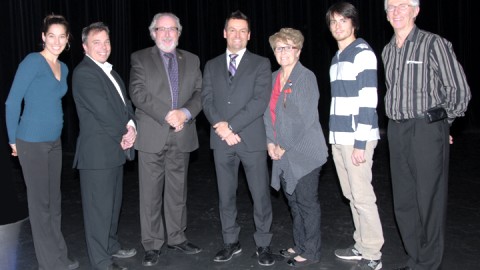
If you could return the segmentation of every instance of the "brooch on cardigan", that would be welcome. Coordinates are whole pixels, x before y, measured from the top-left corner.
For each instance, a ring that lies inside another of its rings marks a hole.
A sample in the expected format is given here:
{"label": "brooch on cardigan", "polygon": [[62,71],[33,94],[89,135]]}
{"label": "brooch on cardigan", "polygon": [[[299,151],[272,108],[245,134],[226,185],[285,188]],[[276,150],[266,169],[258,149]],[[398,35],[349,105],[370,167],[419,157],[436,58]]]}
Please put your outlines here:
{"label": "brooch on cardigan", "polygon": [[292,88],[291,90],[292,85],[292,81],[290,80],[288,80],[287,84],[288,86],[289,87],[282,91],[284,92],[283,103],[284,108],[286,108],[287,95],[291,94],[292,92]]}

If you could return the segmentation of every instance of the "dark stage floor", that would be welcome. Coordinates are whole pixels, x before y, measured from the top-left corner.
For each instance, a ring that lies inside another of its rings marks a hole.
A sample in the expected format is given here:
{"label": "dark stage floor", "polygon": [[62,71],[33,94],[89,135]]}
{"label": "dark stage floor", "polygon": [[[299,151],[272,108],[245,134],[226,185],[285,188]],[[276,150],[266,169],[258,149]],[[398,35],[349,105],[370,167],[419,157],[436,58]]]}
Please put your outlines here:
{"label": "dark stage floor", "polygon": [[[252,209],[245,181],[242,176],[238,191],[238,220],[242,228],[240,239],[244,252],[227,263],[214,263],[212,258],[222,245],[221,230],[219,218],[216,182],[212,157],[205,132],[200,129],[201,148],[192,154],[188,191],[188,228],[187,235],[192,242],[202,247],[204,251],[195,255],[186,255],[170,251],[164,247],[159,264],[153,267],[142,267],[143,250],[140,243],[138,184],[136,162],[131,162],[125,166],[124,195],[123,208],[119,228],[120,241],[127,247],[136,247],[139,252],[134,258],[121,260],[121,264],[125,265],[132,269],[226,269],[230,270],[259,269],[292,269],[283,261],[277,261],[273,267],[263,267],[258,264],[254,254],[255,247],[252,235],[254,229],[252,215]],[[455,137],[455,143],[451,146],[450,192],[448,214],[447,242],[443,269],[467,270],[480,269],[480,157],[480,133],[465,133]],[[336,259],[333,253],[334,249],[349,246],[352,242],[352,223],[348,205],[342,197],[332,160],[330,158],[321,173],[319,189],[322,211],[322,251],[321,262],[303,269],[326,269],[343,270],[350,269],[354,264]],[[385,244],[383,248],[383,269],[391,269],[404,263],[406,258],[393,217],[386,136],[382,133],[382,138],[375,152],[374,173],[374,181],[385,238]],[[79,185],[78,173],[71,168],[73,153],[65,153],[62,185],[63,197],[63,220],[62,229],[71,255],[80,261],[80,269],[90,269],[85,242]],[[272,191],[272,201],[274,210],[272,250],[276,252],[291,245],[292,241],[291,220],[283,194]],[[29,222],[27,220],[22,224],[17,263],[19,270],[37,269]],[[21,195],[21,200],[25,200],[23,181],[19,175],[17,180]]]}

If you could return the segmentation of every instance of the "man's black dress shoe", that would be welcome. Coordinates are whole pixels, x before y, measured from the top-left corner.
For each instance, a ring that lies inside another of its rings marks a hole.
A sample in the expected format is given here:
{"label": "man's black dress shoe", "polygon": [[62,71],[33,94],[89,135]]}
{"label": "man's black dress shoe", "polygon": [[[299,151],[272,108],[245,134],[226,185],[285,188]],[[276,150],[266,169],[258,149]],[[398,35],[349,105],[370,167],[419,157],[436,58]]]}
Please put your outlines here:
{"label": "man's black dress shoe", "polygon": [[295,259],[291,259],[287,261],[287,263],[288,265],[296,268],[303,267],[313,264],[318,263],[318,261],[308,260],[308,259],[304,261],[296,261]]}
{"label": "man's black dress shoe", "polygon": [[258,258],[258,263],[263,266],[270,266],[274,264],[275,262],[275,261],[272,255],[269,247],[258,247],[256,253],[256,254]]}
{"label": "man's black dress shoe", "polygon": [[186,241],[177,245],[168,245],[168,248],[173,250],[177,250],[182,252],[186,254],[196,254],[202,251],[202,249],[192,243]]}
{"label": "man's black dress shoe", "polygon": [[120,248],[116,253],[112,254],[113,257],[120,258],[129,258],[135,256],[137,252],[135,248],[128,249],[124,248]]}
{"label": "man's black dress shoe", "polygon": [[227,244],[225,244],[223,249],[219,251],[216,255],[213,260],[216,262],[225,262],[230,260],[233,256],[242,252],[241,246],[240,246],[239,242],[235,242],[237,243]]}
{"label": "man's black dress shoe", "polygon": [[121,266],[115,263],[113,263],[107,267],[107,270],[128,270],[128,268]]}
{"label": "man's black dress shoe", "polygon": [[394,270],[411,270],[413,269],[408,266],[402,266],[404,267],[394,268]]}
{"label": "man's black dress shoe", "polygon": [[283,249],[279,251],[280,255],[281,255],[286,258],[293,258],[297,256],[298,254],[294,252],[293,253],[288,251],[288,249]]}
{"label": "man's black dress shoe", "polygon": [[153,266],[157,264],[160,253],[160,251],[158,250],[149,250],[145,252],[145,254],[142,263],[143,266]]}

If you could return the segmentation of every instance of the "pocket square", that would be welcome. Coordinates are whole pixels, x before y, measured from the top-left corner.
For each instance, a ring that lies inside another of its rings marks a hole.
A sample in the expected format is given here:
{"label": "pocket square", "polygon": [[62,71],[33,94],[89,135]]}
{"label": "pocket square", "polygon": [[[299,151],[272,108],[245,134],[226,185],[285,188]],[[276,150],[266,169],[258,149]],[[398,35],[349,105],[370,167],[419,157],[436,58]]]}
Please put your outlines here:
{"label": "pocket square", "polygon": [[407,60],[407,64],[423,64],[423,62],[421,61]]}

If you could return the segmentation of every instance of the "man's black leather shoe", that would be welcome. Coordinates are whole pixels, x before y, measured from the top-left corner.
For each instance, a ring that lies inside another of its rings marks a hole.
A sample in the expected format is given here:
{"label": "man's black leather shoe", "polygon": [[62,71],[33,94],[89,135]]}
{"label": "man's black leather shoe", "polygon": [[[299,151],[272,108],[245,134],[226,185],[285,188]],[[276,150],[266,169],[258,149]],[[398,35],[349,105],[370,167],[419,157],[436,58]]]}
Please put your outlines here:
{"label": "man's black leather shoe", "polygon": [[158,250],[149,250],[145,252],[145,254],[142,263],[143,266],[153,266],[157,264],[160,253],[160,251]]}
{"label": "man's black leather shoe", "polygon": [[168,248],[173,250],[177,250],[182,252],[186,254],[196,254],[202,251],[202,249],[192,243],[186,241],[182,243],[177,245],[171,245],[173,246],[168,245]]}
{"label": "man's black leather shoe", "polygon": [[216,262],[225,262],[230,260],[233,256],[242,252],[241,246],[240,246],[239,242],[235,242],[237,243],[227,244],[225,244],[223,249],[219,251],[216,255],[213,260]]}
{"label": "man's black leather shoe", "polygon": [[256,253],[256,254],[258,258],[258,263],[263,266],[270,266],[274,264],[275,262],[275,261],[272,255],[269,247],[258,247]]}
{"label": "man's black leather shoe", "polygon": [[121,266],[115,263],[113,263],[107,267],[107,270],[128,270],[128,268]]}

